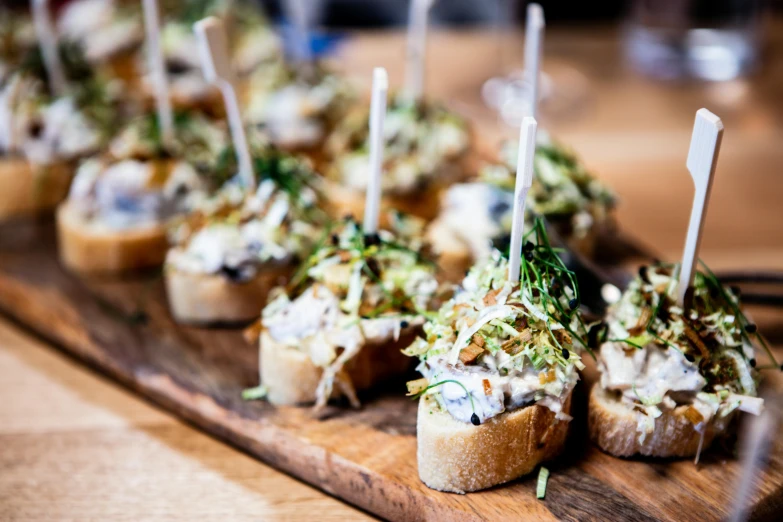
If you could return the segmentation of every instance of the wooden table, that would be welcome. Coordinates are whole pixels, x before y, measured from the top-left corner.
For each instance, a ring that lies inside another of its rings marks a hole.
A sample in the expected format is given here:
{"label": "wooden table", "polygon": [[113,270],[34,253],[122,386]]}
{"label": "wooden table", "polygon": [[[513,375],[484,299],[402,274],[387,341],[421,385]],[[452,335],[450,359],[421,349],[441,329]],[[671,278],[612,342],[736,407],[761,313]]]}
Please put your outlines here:
{"label": "wooden table", "polygon": [[[358,520],[370,517],[211,439],[50,349],[6,321],[0,320],[0,519],[214,520],[220,518],[258,520]],[[656,249],[663,257],[676,259],[683,244],[692,188],[684,164],[695,110],[704,105],[724,118],[726,132],[701,253],[715,268],[783,268],[783,245],[780,166],[783,158],[783,101],[779,94],[783,79],[783,65],[773,57],[783,49],[783,36],[777,36],[770,44],[768,69],[754,79],[723,84],[655,84],[634,75],[621,65],[617,36],[613,30],[566,31],[548,30],[544,70],[586,86],[585,97],[572,111],[543,110],[542,123],[557,137],[575,147],[622,199],[618,214],[623,229]],[[496,125],[494,116],[483,108],[477,94],[483,80],[497,72],[495,38],[476,33],[434,34],[431,40],[429,92],[447,99],[477,121],[482,138],[494,141],[515,132]],[[393,84],[401,84],[403,38],[398,34],[378,34],[357,39],[344,49],[344,64],[354,77],[366,80],[375,64],[388,67]],[[777,312],[753,310],[762,328],[779,340],[783,325]],[[515,44],[521,56],[521,39],[509,37]]]}

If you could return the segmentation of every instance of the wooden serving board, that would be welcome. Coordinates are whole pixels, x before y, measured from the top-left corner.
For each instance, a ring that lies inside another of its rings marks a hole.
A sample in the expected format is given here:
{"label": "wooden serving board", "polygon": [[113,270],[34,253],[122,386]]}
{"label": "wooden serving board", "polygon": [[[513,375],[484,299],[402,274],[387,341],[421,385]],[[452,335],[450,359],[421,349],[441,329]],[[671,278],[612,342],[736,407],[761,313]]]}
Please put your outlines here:
{"label": "wooden serving board", "polygon": [[[54,232],[51,223],[0,226],[0,310],[65,351],[209,433],[333,495],[384,518],[399,520],[648,520],[699,521],[723,519],[728,515],[739,464],[726,452],[715,448],[705,454],[699,467],[690,461],[620,460],[604,454],[586,440],[584,422],[585,385],[578,386],[575,398],[575,418],[565,453],[548,467],[552,471],[545,500],[535,499],[536,474],[483,492],[464,495],[447,494],[428,489],[418,479],[416,460],[416,403],[405,398],[403,380],[364,398],[364,406],[359,411],[331,405],[318,418],[307,408],[276,408],[262,401],[244,402],[240,396],[242,389],[258,385],[257,347],[246,343],[240,330],[185,328],[171,322],[160,276],[121,281],[80,280],[64,272],[57,262]],[[759,476],[760,484],[752,500],[751,519],[776,519],[783,510],[783,442],[774,443],[769,467]],[[780,387],[778,375],[767,380]]]}

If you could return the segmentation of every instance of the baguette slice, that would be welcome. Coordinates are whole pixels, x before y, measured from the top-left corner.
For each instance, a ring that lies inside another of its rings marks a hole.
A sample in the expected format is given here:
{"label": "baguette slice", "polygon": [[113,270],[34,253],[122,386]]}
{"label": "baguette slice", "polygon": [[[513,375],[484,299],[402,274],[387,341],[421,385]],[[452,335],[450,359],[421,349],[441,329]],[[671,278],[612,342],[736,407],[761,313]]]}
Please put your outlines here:
{"label": "baguette slice", "polygon": [[[297,349],[277,342],[264,329],[260,339],[260,374],[261,382],[267,389],[267,398],[270,403],[277,405],[296,405],[311,404],[316,401],[316,391],[323,372],[322,368],[315,365],[307,354]],[[410,328],[402,332],[398,341],[366,344],[344,367],[356,391],[366,390],[377,384],[394,376],[404,374],[411,366],[413,361],[410,357],[403,355],[401,351],[412,343],[419,329]],[[339,396],[339,388],[335,385],[332,398]]]}
{"label": "baguette slice", "polygon": [[[698,452],[701,435],[695,428],[693,423],[686,418],[684,414],[688,407],[680,406],[669,412],[665,412],[655,420],[654,431],[646,436],[643,443],[639,442],[638,419],[641,414],[629,406],[596,383],[590,392],[588,418],[588,428],[591,439],[606,452],[616,456],[626,457],[638,454],[657,457],[685,457],[694,456]],[[723,429],[712,423],[705,430],[702,450],[706,449]]]}
{"label": "baguette slice", "polygon": [[133,230],[112,230],[85,220],[69,201],[59,205],[56,216],[60,258],[65,267],[76,272],[88,274],[115,274],[138,270],[158,267],[162,265],[168,248],[168,244],[165,227],[161,225]]}
{"label": "baguette slice", "polygon": [[199,274],[182,271],[170,265],[166,265],[165,282],[170,310],[175,320],[180,323],[205,324],[238,323],[248,322],[258,318],[266,301],[269,291],[276,286],[284,284],[291,271],[291,265],[286,263],[265,263],[254,278],[246,282],[233,282],[223,275],[217,274]]}
{"label": "baguette slice", "polygon": [[60,163],[47,166],[34,166],[23,157],[7,157],[0,160],[0,220],[43,213],[53,210],[66,196],[68,192],[73,173],[73,167],[67,163]]}
{"label": "baguette slice", "polygon": [[[534,405],[503,413],[486,421],[480,427],[464,423],[453,418],[450,413],[441,409],[433,397],[426,395],[419,400],[417,427],[417,456],[420,478],[428,487],[445,492],[463,493],[477,491],[510,481],[531,472],[538,464],[555,456],[563,449],[568,430],[568,421],[554,419],[556,415],[544,406]],[[570,395],[563,406],[563,413],[570,413]]]}

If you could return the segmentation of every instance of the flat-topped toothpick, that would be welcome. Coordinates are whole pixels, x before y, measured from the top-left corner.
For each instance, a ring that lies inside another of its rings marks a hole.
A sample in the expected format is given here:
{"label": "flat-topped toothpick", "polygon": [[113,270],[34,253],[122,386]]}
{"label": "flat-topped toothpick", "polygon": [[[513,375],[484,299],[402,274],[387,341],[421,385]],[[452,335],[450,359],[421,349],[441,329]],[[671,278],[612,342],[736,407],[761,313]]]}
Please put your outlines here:
{"label": "flat-topped toothpick", "polygon": [[413,100],[419,100],[423,95],[426,58],[426,47],[429,11],[436,0],[411,0],[409,15],[409,23],[407,41],[405,91]]}
{"label": "flat-topped toothpick", "polygon": [[208,17],[194,24],[194,30],[198,40],[202,66],[206,80],[219,88],[222,94],[230,126],[232,139],[237,157],[240,178],[247,189],[253,191],[256,186],[251,157],[242,120],[239,102],[236,92],[234,74],[229,56],[227,37],[222,21],[214,17]]}
{"label": "flat-topped toothpick", "polygon": [[164,144],[169,145],[174,141],[174,130],[173,117],[164,57],[160,43],[160,34],[159,11],[157,0],[142,0],[146,35],[147,56],[153,84],[158,122],[161,130],[161,137]]}
{"label": "flat-topped toothpick", "polygon": [[680,270],[678,288],[678,305],[683,306],[684,298],[688,288],[692,283],[694,275],[694,268],[698,255],[703,226],[703,220],[706,213],[724,128],[721,119],[706,109],[703,108],[697,111],[687,162],[687,167],[694,181],[695,191],[689,226]]}
{"label": "flat-topped toothpick", "polygon": [[57,33],[50,13],[48,0],[32,0],[32,10],[34,25],[49,83],[51,94],[55,96],[62,95],[65,91],[67,82],[63,66],[60,58]]}
{"label": "flat-topped toothpick", "polygon": [[370,119],[370,146],[368,179],[363,227],[364,233],[369,234],[377,233],[379,220],[381,193],[381,181],[384,147],[384,135],[383,131],[387,104],[388,80],[387,72],[384,68],[378,67],[373,70],[373,78]]}
{"label": "flat-topped toothpick", "polygon": [[534,118],[538,118],[538,108],[540,77],[540,66],[542,58],[543,42],[545,23],[543,9],[539,4],[533,3],[527,6],[524,58],[524,76],[525,80],[529,85],[529,97],[530,115]]}
{"label": "flat-topped toothpick", "polygon": [[513,206],[512,228],[511,232],[509,254],[508,280],[515,284],[520,278],[520,268],[522,243],[524,232],[524,214],[527,195],[532,185],[533,173],[533,162],[535,151],[537,124],[535,119],[529,116],[524,118],[521,124]]}

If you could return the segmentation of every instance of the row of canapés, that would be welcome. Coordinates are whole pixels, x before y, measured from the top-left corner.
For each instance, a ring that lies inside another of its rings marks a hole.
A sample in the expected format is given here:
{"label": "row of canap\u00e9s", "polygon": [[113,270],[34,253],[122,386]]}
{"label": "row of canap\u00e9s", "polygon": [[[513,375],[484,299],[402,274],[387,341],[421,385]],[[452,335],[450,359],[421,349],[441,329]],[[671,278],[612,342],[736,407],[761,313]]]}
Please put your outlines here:
{"label": "row of canap\u00e9s", "polygon": [[[576,281],[549,242],[542,216],[575,248],[590,256],[598,229],[609,226],[613,197],[570,153],[539,130],[532,163],[535,175],[527,199],[520,277],[510,280],[507,250],[513,222],[516,147],[504,146],[500,161],[471,173],[472,137],[466,121],[439,105],[403,91],[391,97],[383,129],[382,228],[369,234],[355,218],[364,210],[370,163],[369,111],[342,77],[318,62],[294,67],[283,60],[277,40],[260,15],[243,2],[182,2],[185,8],[167,9],[160,35],[175,107],[173,139],[166,140],[151,107],[154,92],[138,54],[144,31],[135,1],[79,0],[65,6],[56,25],[68,85],[55,95],[25,16],[5,17],[0,100],[0,216],[29,214],[56,207],[60,254],[65,267],[79,274],[122,274],[162,266],[172,313],[177,321],[205,326],[258,320],[262,386],[249,394],[279,405],[323,404],[343,396],[356,407],[359,393],[409,368],[410,356],[419,357],[422,378],[409,384],[410,394],[419,395],[418,452],[420,478],[431,488],[460,492],[482,489],[524,475],[563,448],[583,352],[597,347],[601,382],[592,392],[589,412],[591,436],[606,450],[617,455],[691,456],[725,430],[737,411],[759,412],[754,346],[763,340],[739,310],[739,298],[708,273],[697,273],[685,304],[678,303],[677,266],[661,264],[644,268],[602,323],[584,324]],[[220,97],[202,78],[191,23],[217,13],[228,27],[237,88],[246,102],[245,123],[253,183],[248,183],[224,122]],[[189,76],[181,93],[176,81]],[[457,287],[448,284],[466,273]]]}

